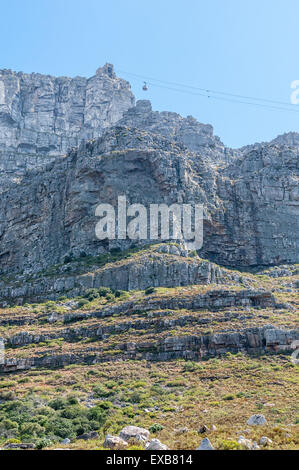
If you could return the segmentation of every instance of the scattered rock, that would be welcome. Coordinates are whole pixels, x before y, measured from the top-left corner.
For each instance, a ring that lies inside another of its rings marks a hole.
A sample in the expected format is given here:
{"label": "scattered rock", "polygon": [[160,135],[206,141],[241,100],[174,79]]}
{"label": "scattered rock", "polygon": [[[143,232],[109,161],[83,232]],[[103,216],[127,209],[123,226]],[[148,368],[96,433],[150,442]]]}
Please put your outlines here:
{"label": "scattered rock", "polygon": [[139,442],[143,444],[147,442],[147,439],[145,435],[143,434],[136,434],[135,438],[133,439],[135,439]]}
{"label": "scattered rock", "polygon": [[158,439],[152,439],[148,444],[147,443],[146,450],[169,450],[169,449],[166,445],[161,443]]}
{"label": "scattered rock", "polygon": [[252,426],[261,425],[265,425],[267,422],[264,415],[256,414],[254,415],[253,415],[248,419],[247,424]]}
{"label": "scattered rock", "polygon": [[244,436],[240,436],[238,440],[238,443],[243,447],[248,450],[252,450],[253,444],[253,443],[250,439],[246,439]]}
{"label": "scattered rock", "polygon": [[251,433],[251,430],[250,429],[246,429],[244,430],[237,434],[240,434],[238,435],[246,434],[247,435]]}
{"label": "scattered rock", "polygon": [[35,445],[31,443],[10,443],[6,445],[5,445],[4,449],[16,449],[25,450],[34,449],[35,447]]}
{"label": "scattered rock", "polygon": [[189,433],[189,429],[186,427],[182,427],[174,430],[175,434],[179,434],[178,435],[187,433],[188,431]]}
{"label": "scattered rock", "polygon": [[71,443],[71,440],[67,438],[65,438],[61,443],[66,445]]}
{"label": "scattered rock", "polygon": [[57,313],[56,312],[52,312],[48,317],[47,320],[49,323],[53,323],[57,322],[59,317]]}
{"label": "scattered rock", "polygon": [[195,450],[215,450],[211,444],[210,440],[208,438],[204,438],[201,442],[200,446]]}
{"label": "scattered rock", "polygon": [[118,436],[106,435],[105,440],[103,446],[104,448],[115,449],[122,449],[128,446],[128,444],[126,441],[119,437]]}
{"label": "scattered rock", "polygon": [[205,425],[204,425],[200,427],[197,432],[200,434],[203,434],[209,431],[210,429]]}
{"label": "scattered rock", "polygon": [[138,427],[129,425],[122,429],[119,435],[120,438],[126,441],[127,441],[132,438],[138,439],[137,438],[137,436],[144,438],[146,441],[149,437],[149,431],[143,428]]}
{"label": "scattered rock", "polygon": [[260,438],[259,444],[263,446],[266,446],[272,444],[273,441],[269,438],[265,436],[264,436]]}

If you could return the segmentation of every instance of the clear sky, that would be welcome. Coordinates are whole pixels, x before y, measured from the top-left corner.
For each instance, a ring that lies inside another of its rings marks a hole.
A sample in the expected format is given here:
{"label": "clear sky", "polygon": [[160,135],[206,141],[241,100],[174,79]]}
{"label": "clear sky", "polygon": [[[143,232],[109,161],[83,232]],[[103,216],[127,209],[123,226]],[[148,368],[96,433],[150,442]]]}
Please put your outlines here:
{"label": "clear sky", "polygon": [[[1,27],[0,32],[0,68],[69,76],[92,76],[97,68],[107,62],[113,63],[117,71],[124,71],[165,81],[290,103],[291,82],[299,79],[299,59],[298,55],[299,33],[299,0],[66,0],[0,0]],[[148,93],[141,91],[142,81],[120,72],[120,76],[129,79],[137,99],[150,98],[154,109],[175,111],[185,116],[191,114],[201,122],[210,123],[226,145],[236,147],[259,141],[270,140],[280,133],[299,130],[299,105],[293,105],[290,111],[273,110],[208,98],[149,85]]]}

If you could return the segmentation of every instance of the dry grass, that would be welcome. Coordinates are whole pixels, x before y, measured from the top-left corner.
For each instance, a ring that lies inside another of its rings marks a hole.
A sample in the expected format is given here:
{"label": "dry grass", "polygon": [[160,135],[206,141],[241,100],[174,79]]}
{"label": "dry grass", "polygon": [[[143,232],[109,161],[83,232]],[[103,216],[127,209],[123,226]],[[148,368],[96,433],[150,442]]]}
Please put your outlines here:
{"label": "dry grass", "polygon": [[[226,441],[236,441],[239,434],[244,434],[244,430],[250,429],[248,437],[256,440],[265,435],[273,440],[272,449],[299,449],[298,412],[298,367],[293,365],[288,357],[280,355],[251,358],[245,355],[238,354],[194,364],[179,361],[164,363],[128,362],[98,364],[91,366],[70,366],[55,372],[47,370],[22,372],[3,377],[0,381],[0,390],[13,390],[18,399],[33,393],[47,398],[66,395],[74,391],[83,403],[100,386],[103,397],[95,396],[95,404],[98,400],[109,402],[109,418],[100,432],[101,438],[99,442],[89,442],[77,441],[67,447],[74,448],[100,448],[106,433],[117,434],[124,425],[133,424],[148,428],[155,423],[161,424],[165,428],[157,433],[157,437],[172,449],[193,449],[198,446],[202,437],[196,432],[201,425],[216,425],[217,430],[208,434],[211,441],[218,449],[225,448]],[[247,425],[247,419],[254,413],[263,413],[268,421],[267,426],[254,428]],[[190,431],[182,435],[175,430],[186,426]]]}

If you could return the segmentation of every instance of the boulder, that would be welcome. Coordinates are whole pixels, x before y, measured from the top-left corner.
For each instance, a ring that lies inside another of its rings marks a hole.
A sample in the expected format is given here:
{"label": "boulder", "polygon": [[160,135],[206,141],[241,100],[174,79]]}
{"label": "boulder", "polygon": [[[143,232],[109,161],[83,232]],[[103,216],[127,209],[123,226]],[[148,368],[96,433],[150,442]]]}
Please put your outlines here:
{"label": "boulder", "polygon": [[66,445],[71,443],[71,440],[67,438],[65,438],[61,443]]}
{"label": "boulder", "polygon": [[178,435],[187,433],[188,431],[189,433],[189,429],[186,427],[182,427],[174,430],[175,434],[179,434]]}
{"label": "boulder", "polygon": [[253,446],[253,444],[252,440],[248,439],[247,440],[244,436],[240,436],[238,440],[238,443],[244,448],[248,450],[252,450]]}
{"label": "boulder", "polygon": [[259,443],[262,447],[263,446],[271,445],[273,441],[269,438],[265,436],[262,436],[259,441]]}
{"label": "boulder", "polygon": [[106,435],[105,440],[103,446],[104,448],[115,449],[122,449],[128,446],[128,443],[120,437],[111,435]]}
{"label": "boulder", "polygon": [[195,450],[215,450],[212,445],[209,439],[208,438],[204,438],[201,442],[200,446]]}
{"label": "boulder", "polygon": [[147,444],[146,449],[147,450],[167,450],[169,449],[166,445],[161,443],[158,439],[153,439]]}
{"label": "boulder", "polygon": [[249,439],[247,439],[243,436],[241,435],[238,440],[238,442],[244,449],[249,450],[259,450],[260,448],[257,443],[256,441],[253,441]]}
{"label": "boulder", "polygon": [[132,438],[134,438],[138,440],[142,439],[147,440],[149,437],[149,431],[143,428],[138,427],[131,425],[129,425],[122,429],[119,435],[120,438],[126,441],[127,441]]}
{"label": "boulder", "polygon": [[206,433],[210,430],[206,425],[202,425],[198,430],[198,432],[197,430],[198,434],[202,434]]}
{"label": "boulder", "polygon": [[261,425],[265,425],[267,422],[265,416],[260,414],[257,414],[253,415],[248,419],[247,424],[252,426]]}

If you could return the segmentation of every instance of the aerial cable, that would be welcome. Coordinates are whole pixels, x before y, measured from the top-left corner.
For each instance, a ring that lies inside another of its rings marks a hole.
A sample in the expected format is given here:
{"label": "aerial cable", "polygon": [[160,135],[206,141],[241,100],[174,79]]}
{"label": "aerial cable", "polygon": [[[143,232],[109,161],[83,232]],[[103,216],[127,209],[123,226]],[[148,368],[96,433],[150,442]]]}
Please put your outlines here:
{"label": "aerial cable", "polygon": [[[117,72],[133,76],[137,78],[145,78],[150,81],[146,82],[148,90],[148,85],[168,89],[172,91],[187,93],[191,95],[200,96],[235,103],[246,104],[270,109],[286,111],[299,112],[299,110],[295,109],[293,104],[280,101],[243,95],[213,90],[212,89],[204,88],[161,80],[132,73],[119,70]],[[204,93],[193,92],[190,90],[198,90]],[[181,87],[180,89],[171,87],[167,85],[173,85],[176,87]],[[214,96],[216,95],[225,95],[223,96]],[[271,105],[265,104],[267,103],[272,103]],[[257,103],[251,102],[253,101],[257,101]],[[157,82],[161,84],[154,83],[152,82]],[[272,106],[275,105],[282,105],[280,106]],[[286,108],[287,105],[290,108]]]}

